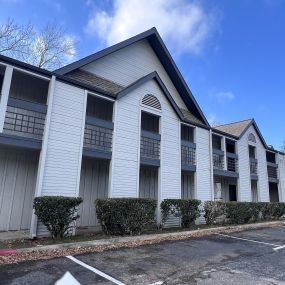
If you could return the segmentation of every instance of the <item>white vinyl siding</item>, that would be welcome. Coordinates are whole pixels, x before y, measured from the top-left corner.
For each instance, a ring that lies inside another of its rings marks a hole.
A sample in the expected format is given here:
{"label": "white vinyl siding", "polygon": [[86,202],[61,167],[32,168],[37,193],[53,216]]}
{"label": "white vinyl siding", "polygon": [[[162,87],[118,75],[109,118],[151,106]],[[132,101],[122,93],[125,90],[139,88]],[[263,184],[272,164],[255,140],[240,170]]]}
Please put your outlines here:
{"label": "white vinyl siding", "polygon": [[148,40],[143,40],[113,53],[83,67],[85,70],[107,79],[125,86],[129,85],[138,79],[156,70],[179,107],[187,109],[179,94],[161,63],[153,50],[147,41]]}
{"label": "white vinyl siding", "polygon": [[278,158],[277,163],[278,161],[279,175],[279,196],[280,202],[285,202],[285,155],[278,154]]}
{"label": "white vinyl siding", "polygon": [[157,97],[162,106],[162,110],[160,122],[161,126],[161,163],[159,189],[161,189],[161,193],[159,193],[159,199],[172,198],[181,198],[180,188],[181,178],[180,153],[180,121],[159,87],[154,81],[150,81],[130,93],[116,102],[115,112],[114,149],[113,158],[112,181],[111,197],[138,197],[139,161],[140,151],[139,153],[140,143],[140,114],[141,110],[140,105],[141,100],[144,95],[150,93]]}
{"label": "white vinyl siding", "polygon": [[[265,202],[269,201],[269,196],[268,181],[267,170],[266,151],[253,126],[248,128],[248,129],[242,137],[238,142],[239,167],[239,187],[240,201],[251,201],[251,180],[249,158],[249,152],[248,148],[249,144],[256,147],[256,157],[258,161],[258,195],[259,201]],[[248,136],[252,132],[256,138],[256,143],[248,142]]]}
{"label": "white vinyl siding", "polygon": [[55,90],[53,101],[47,148],[42,187],[40,195],[51,195],[74,196],[78,195],[79,176],[78,174],[81,167],[79,164],[80,158],[82,154],[82,122],[85,117],[85,108],[84,110],[85,95],[84,90],[56,81]]}
{"label": "white vinyl siding", "polygon": [[209,145],[210,145],[209,131],[201,128],[196,127],[196,147],[197,165],[196,172],[197,188],[196,192],[197,194],[197,198],[203,201],[212,200],[211,170],[210,149]]}

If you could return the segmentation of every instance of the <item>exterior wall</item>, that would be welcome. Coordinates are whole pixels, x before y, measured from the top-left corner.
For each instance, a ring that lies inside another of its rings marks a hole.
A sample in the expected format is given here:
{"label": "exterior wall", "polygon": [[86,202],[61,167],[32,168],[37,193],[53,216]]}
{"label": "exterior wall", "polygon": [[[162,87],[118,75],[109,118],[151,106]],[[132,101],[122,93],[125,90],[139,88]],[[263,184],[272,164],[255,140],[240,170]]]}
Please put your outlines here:
{"label": "exterior wall", "polygon": [[38,164],[38,153],[32,152],[31,151],[2,148],[0,150],[0,231],[5,230],[25,230],[30,228],[32,213],[32,207],[35,190],[36,177]]}
{"label": "exterior wall", "polygon": [[[258,161],[258,197],[259,201],[265,202],[269,201],[269,197],[268,180],[267,172],[266,151],[253,126],[248,128],[248,129],[242,137],[237,143],[238,147],[239,163],[239,201],[251,201],[251,182],[250,169],[249,158],[248,145],[251,144],[256,147],[256,157]],[[256,144],[248,141],[248,137],[249,133],[253,133],[256,138]]]}
{"label": "exterior wall", "polygon": [[161,166],[159,172],[159,189],[158,200],[169,198],[181,198],[180,185],[181,181],[180,142],[180,121],[157,84],[153,81],[149,81],[116,102],[115,113],[113,151],[113,159],[111,186],[111,197],[138,197],[139,193],[139,179],[140,157],[140,118],[141,110],[140,103],[143,96],[149,93],[157,97],[161,104],[162,108],[160,123],[161,127]]}
{"label": "exterior wall", "polygon": [[43,177],[42,184],[39,195],[53,195],[74,196],[78,196],[79,186],[79,175],[81,166],[82,146],[82,139],[85,116],[85,94],[84,90],[56,81],[55,86],[54,96],[51,108],[51,114],[48,137],[47,140],[46,158],[43,167]]}
{"label": "exterior wall", "polygon": [[147,41],[148,40],[143,40],[113,53],[83,67],[83,69],[96,74],[102,77],[122,85],[126,86],[132,83],[138,79],[156,70],[176,102],[177,105],[182,108],[187,109],[179,94],[155,53]]}
{"label": "exterior wall", "polygon": [[150,167],[144,166],[141,165],[140,169],[139,186],[139,197],[142,198],[146,198],[157,199],[158,197],[158,168],[154,167]]}
{"label": "exterior wall", "polygon": [[279,196],[280,202],[285,202],[285,155],[278,154],[277,156],[277,160],[279,171]]}
{"label": "exterior wall", "polygon": [[90,226],[90,227],[99,225],[97,218],[95,206],[95,200],[98,198],[104,198],[108,197],[108,190],[109,168],[109,160],[97,160],[89,158],[84,158],[82,161],[79,196],[83,198],[83,202],[79,208],[79,213],[80,217],[77,224],[79,226]]}
{"label": "exterior wall", "polygon": [[197,199],[199,199],[203,201],[212,200],[212,191],[211,168],[210,145],[210,141],[209,130],[202,129],[197,127],[196,130],[196,156],[197,160],[196,177],[196,186],[197,184],[196,195]]}
{"label": "exterior wall", "polygon": [[195,197],[195,173],[187,172],[182,172],[181,177],[181,198],[184,199],[194,199]]}

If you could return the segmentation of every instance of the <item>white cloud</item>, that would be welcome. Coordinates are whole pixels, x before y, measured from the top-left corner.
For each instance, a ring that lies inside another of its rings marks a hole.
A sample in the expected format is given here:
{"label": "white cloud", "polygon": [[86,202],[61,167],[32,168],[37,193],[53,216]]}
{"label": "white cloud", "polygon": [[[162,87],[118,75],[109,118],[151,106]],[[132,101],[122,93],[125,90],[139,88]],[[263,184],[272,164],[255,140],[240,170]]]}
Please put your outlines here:
{"label": "white cloud", "polygon": [[218,99],[219,102],[231,101],[235,99],[235,96],[233,92],[231,91],[219,91],[221,92],[217,92],[213,94],[216,99]]}
{"label": "white cloud", "polygon": [[100,10],[96,10],[91,13],[86,28],[87,33],[100,39],[102,43],[109,45],[119,42],[155,26],[172,51],[179,54],[184,53],[198,54],[203,50],[205,43],[217,26],[218,18],[216,14],[212,11],[207,12],[200,2],[196,1],[178,0],[149,0],[145,1],[139,0],[113,0],[112,5],[112,11]]}

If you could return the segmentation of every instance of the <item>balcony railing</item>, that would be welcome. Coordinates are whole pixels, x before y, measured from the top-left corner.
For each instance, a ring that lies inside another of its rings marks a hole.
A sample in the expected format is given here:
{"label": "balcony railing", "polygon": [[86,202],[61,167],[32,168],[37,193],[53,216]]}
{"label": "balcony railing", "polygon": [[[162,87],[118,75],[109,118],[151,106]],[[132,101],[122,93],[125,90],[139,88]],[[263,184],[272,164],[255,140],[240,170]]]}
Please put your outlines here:
{"label": "balcony railing", "polygon": [[141,158],[153,160],[159,160],[160,158],[160,135],[158,134],[153,133],[145,131],[142,131],[141,136],[140,150],[140,154]]}
{"label": "balcony railing", "polygon": [[45,123],[45,119],[47,107],[46,105],[40,104],[35,103],[13,98],[9,98],[4,122],[3,133],[6,134],[12,135],[41,140],[43,135]]}
{"label": "balcony railing", "polygon": [[258,175],[258,161],[255,159],[251,158],[250,161],[250,174],[253,175]]}
{"label": "balcony railing", "polygon": [[181,143],[181,161],[182,169],[185,170],[190,170],[195,171],[196,159],[196,144],[191,142],[182,140]]}
{"label": "balcony railing", "polygon": [[269,178],[278,179],[278,165],[274,163],[267,162],[267,166],[268,176]]}
{"label": "balcony railing", "polygon": [[86,119],[84,137],[84,148],[89,148],[87,149],[105,152],[111,152],[112,150],[113,125],[113,123],[111,122],[102,120],[87,116]]}
{"label": "balcony railing", "polygon": [[220,150],[213,149],[213,166],[214,170],[224,170],[224,152]]}
{"label": "balcony railing", "polygon": [[237,155],[233,153],[227,153],[227,170],[233,172],[238,172],[238,155]]}

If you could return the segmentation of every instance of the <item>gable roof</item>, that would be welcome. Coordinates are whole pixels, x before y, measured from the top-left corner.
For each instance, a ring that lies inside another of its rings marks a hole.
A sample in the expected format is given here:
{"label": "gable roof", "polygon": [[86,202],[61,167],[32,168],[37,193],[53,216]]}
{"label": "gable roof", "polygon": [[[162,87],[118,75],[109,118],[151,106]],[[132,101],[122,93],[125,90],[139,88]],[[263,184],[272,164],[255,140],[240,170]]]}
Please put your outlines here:
{"label": "gable roof", "polygon": [[65,66],[55,71],[55,73],[60,75],[64,75],[70,72],[86,65],[96,60],[108,55],[121,49],[131,45],[141,40],[145,39],[147,40],[161,62],[173,83],[180,95],[188,109],[191,113],[201,121],[208,127],[210,126],[207,120],[186,83],[160,36],[155,28],[151,28],[151,29],[144,32],[119,43],[100,51],[93,54],[75,62]]}
{"label": "gable roof", "polygon": [[111,94],[115,97],[115,95],[119,92],[124,89],[124,87],[114,82],[98,76],[90,72],[84,70],[78,69],[75,70],[70,72],[66,74],[65,77],[67,77],[84,84],[97,87],[97,88],[103,92],[107,92]]}
{"label": "gable roof", "polygon": [[243,136],[250,126],[253,126],[263,144],[266,149],[268,149],[268,146],[265,141],[254,119],[248,119],[246,120],[235,122],[228,124],[221,125],[213,127],[213,130],[217,130],[231,135],[236,137],[239,139]]}
{"label": "gable roof", "polygon": [[180,120],[185,122],[194,124],[204,128],[208,128],[208,126],[204,123],[203,122],[198,120],[195,116],[188,111],[179,108],[172,97],[159,75],[156,71],[154,71],[145,76],[142,77],[129,85],[125,88],[119,92],[118,92],[116,96],[118,100],[125,96],[145,83],[151,80],[155,80],[158,85],[166,97],[172,107],[180,119]]}

